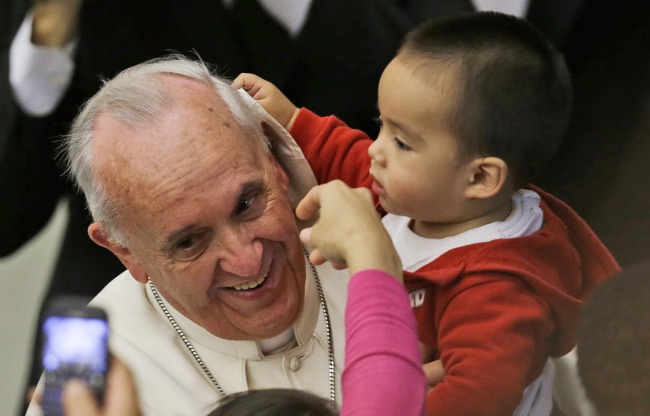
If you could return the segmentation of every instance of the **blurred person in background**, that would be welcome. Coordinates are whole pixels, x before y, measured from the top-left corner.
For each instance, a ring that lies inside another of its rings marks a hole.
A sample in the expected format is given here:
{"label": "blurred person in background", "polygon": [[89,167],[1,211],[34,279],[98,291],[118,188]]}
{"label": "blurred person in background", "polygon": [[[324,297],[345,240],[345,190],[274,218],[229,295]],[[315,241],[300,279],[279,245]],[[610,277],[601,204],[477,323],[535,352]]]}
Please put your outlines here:
{"label": "blurred person in background", "polygon": [[579,331],[578,354],[578,364],[579,374],[589,399],[594,406],[599,416],[640,416],[650,414],[650,263],[645,262],[628,268],[599,287],[584,308]]}

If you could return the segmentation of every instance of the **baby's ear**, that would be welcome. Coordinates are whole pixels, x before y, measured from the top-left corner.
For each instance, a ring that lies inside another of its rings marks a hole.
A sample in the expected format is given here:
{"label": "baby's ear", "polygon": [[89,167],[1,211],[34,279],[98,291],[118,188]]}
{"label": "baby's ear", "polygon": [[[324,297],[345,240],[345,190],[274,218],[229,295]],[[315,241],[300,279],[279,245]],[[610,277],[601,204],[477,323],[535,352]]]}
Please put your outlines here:
{"label": "baby's ear", "polygon": [[500,193],[506,185],[508,178],[508,169],[507,165],[502,159],[495,157],[486,157],[472,160],[469,164],[469,172],[468,181],[465,193],[466,198],[479,199],[485,199],[490,198]]}

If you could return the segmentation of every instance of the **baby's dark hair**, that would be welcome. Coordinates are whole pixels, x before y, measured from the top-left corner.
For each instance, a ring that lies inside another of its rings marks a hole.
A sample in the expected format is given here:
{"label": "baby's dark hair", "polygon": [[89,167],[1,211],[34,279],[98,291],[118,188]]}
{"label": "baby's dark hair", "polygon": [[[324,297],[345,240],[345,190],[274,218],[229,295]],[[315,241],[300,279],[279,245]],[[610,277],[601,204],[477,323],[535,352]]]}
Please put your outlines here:
{"label": "baby's dark hair", "polygon": [[333,402],[305,391],[290,389],[264,389],[260,390],[253,390],[230,394],[222,399],[218,408],[211,412],[208,416],[338,416],[339,412]]}
{"label": "baby's dark hair", "polygon": [[456,82],[454,97],[450,97],[452,106],[447,127],[450,133],[459,139],[460,153],[469,158],[487,156],[499,157],[507,163],[518,187],[535,179],[557,150],[564,136],[571,114],[572,92],[570,76],[563,57],[541,33],[525,20],[496,12],[478,12],[452,17],[427,21],[408,33],[397,57],[412,63],[426,82],[426,76],[433,76],[441,66],[453,71],[452,75]]}
{"label": "baby's dark hair", "polygon": [[577,368],[588,398],[593,402],[600,416],[633,416],[650,415],[650,263],[644,263],[627,269],[605,282],[597,289],[583,308],[581,321],[579,327]]}

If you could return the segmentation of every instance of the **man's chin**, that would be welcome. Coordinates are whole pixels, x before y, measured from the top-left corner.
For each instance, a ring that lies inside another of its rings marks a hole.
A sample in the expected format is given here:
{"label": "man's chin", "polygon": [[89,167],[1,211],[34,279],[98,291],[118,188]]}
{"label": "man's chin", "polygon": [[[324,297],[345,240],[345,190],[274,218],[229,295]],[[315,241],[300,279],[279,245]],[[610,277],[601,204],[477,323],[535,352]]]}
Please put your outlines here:
{"label": "man's chin", "polygon": [[273,338],[283,333],[292,327],[295,321],[295,320],[280,324],[274,323],[272,326],[268,325],[263,325],[259,327],[238,328],[235,330],[223,335],[222,331],[215,331],[219,333],[212,332],[216,337],[234,341],[242,341],[246,340],[251,341],[258,341]]}
{"label": "man's chin", "polygon": [[255,334],[254,339],[265,339],[272,338],[281,334],[292,327],[298,320],[300,316],[301,307],[298,307],[291,310],[286,310],[281,313],[274,313],[273,316],[280,316],[280,318],[274,319],[268,319],[269,314],[265,316],[264,322],[254,328],[251,328],[251,333]]}
{"label": "man's chin", "polygon": [[[232,315],[227,312],[218,322],[205,323],[204,327],[215,336],[225,339],[232,340],[258,340],[272,338],[281,334],[292,326],[299,319],[302,308],[303,297],[299,296],[297,301],[288,301],[287,303],[273,304],[257,312],[246,315],[230,310]],[[223,324],[224,320],[229,323],[226,328]]]}

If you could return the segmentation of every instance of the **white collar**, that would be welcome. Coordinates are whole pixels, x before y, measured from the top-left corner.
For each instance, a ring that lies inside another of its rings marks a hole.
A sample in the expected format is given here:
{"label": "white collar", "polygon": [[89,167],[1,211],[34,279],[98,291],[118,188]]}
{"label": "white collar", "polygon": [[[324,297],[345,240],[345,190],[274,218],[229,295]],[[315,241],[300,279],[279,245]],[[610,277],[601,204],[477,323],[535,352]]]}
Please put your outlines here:
{"label": "white collar", "polygon": [[503,221],[497,221],[469,230],[457,235],[439,239],[427,238],[417,235],[409,228],[410,218],[391,214],[387,214],[382,221],[392,239],[403,265],[404,270],[413,272],[436,259],[446,252],[458,247],[500,239],[520,237],[530,235],[542,228],[543,220],[543,213],[540,207],[540,197],[535,191],[522,189],[514,193],[512,197],[512,209],[508,217]]}

